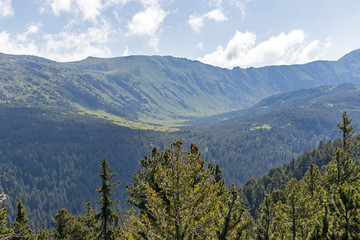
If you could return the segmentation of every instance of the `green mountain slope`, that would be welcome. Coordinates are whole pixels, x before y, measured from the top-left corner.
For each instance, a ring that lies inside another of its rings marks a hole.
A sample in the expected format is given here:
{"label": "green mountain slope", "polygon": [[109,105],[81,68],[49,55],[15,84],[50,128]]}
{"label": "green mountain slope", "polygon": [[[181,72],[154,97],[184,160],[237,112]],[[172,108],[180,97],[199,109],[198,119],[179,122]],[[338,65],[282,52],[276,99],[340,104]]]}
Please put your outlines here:
{"label": "green mountain slope", "polygon": [[[98,185],[97,166],[103,157],[107,158],[118,174],[122,184],[115,196],[126,207],[126,200],[125,184],[132,181],[131,174],[137,172],[140,159],[151,152],[152,146],[156,146],[161,150],[172,141],[183,138],[186,146],[193,142],[198,145],[205,160],[220,164],[228,184],[234,183],[238,186],[246,182],[249,178],[263,174],[272,168],[288,162],[295,157],[317,145],[319,141],[337,137],[336,123],[340,121],[341,111],[354,109],[348,113],[354,118],[355,125],[359,124],[360,117],[356,107],[360,105],[359,88],[354,85],[345,84],[335,87],[320,87],[315,89],[301,90],[301,95],[296,92],[292,95],[288,93],[275,96],[274,100],[265,99],[260,105],[254,107],[251,115],[226,121],[217,126],[187,127],[175,132],[167,133],[150,130],[137,130],[119,126],[110,121],[91,116],[60,112],[59,107],[52,109],[40,107],[15,107],[8,104],[0,104],[0,168],[6,175],[1,179],[0,190],[10,195],[5,203],[9,210],[9,215],[14,218],[16,201],[20,196],[27,207],[34,226],[49,226],[51,218],[59,208],[66,208],[75,214],[85,210],[85,201],[96,199],[97,194],[95,190]],[[329,99],[333,99],[330,105],[312,104],[315,100],[319,102],[322,97],[327,104]],[[261,112],[264,102],[271,111]],[[279,107],[278,103],[284,101],[290,104]],[[312,96],[301,101],[299,96]],[[345,91],[346,87],[353,90]]]}
{"label": "green mountain slope", "polygon": [[191,117],[208,116],[244,109],[253,105],[262,99],[277,93],[285,92],[325,85],[332,85],[344,82],[360,83],[360,49],[350,53],[337,61],[321,61],[309,63],[304,65],[278,66],[242,69],[237,67],[232,70],[220,68],[181,58],[153,56],[134,56],[108,59],[90,58],[77,62],[59,63],[40,58],[29,56],[19,56],[0,54],[0,101],[15,106],[28,106],[57,107],[64,112],[88,113],[103,118],[109,119],[119,124],[136,128],[154,128],[154,126],[176,126],[181,125]]}
{"label": "green mountain slope", "polygon": [[272,168],[288,162],[293,158],[318,145],[320,141],[326,141],[340,137],[336,125],[341,119],[342,112],[346,110],[353,119],[353,123],[358,130],[360,123],[360,87],[352,84],[340,84],[342,85],[321,87],[281,94],[267,98],[251,108],[243,111],[228,114],[226,120],[220,117],[213,121],[197,119],[198,125],[191,129],[193,133],[204,134],[204,137],[198,139],[197,143],[201,144],[201,149],[208,149],[204,158],[221,164],[225,171],[224,175],[229,183],[243,184],[251,176],[260,176]]}

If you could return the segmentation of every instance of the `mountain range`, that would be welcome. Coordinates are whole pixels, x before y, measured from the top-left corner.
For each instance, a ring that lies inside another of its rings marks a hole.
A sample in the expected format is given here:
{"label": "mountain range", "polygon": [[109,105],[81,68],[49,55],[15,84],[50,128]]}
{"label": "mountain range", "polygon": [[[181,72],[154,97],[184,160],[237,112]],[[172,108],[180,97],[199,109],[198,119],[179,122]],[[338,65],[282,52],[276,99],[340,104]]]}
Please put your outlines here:
{"label": "mountain range", "polygon": [[101,118],[109,119],[118,124],[135,128],[148,129],[164,129],[171,127],[185,125],[187,120],[196,117],[205,117],[248,108],[265,98],[274,94],[327,85],[336,85],[344,82],[355,83],[360,83],[360,50],[356,50],[335,61],[318,61],[302,65],[276,66],[242,69],[243,68],[224,69],[185,59],[166,56],[134,56],[105,59],[90,57],[79,62],[60,63],[32,56],[20,56],[0,54],[0,102],[15,106],[32,106],[57,108],[63,112],[70,112],[94,115]]}

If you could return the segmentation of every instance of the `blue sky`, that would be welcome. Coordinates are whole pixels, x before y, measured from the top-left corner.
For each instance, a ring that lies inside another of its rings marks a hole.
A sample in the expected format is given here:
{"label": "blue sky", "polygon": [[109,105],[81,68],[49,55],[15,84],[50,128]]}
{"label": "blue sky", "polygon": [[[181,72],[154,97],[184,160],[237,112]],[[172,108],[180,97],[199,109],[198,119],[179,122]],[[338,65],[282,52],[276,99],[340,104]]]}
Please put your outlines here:
{"label": "blue sky", "polygon": [[335,60],[347,53],[360,47],[360,0],[181,0],[0,0],[0,52],[11,54],[26,54],[39,56],[61,62],[81,60],[89,56],[104,57],[114,57],[130,55],[169,55],[197,60],[217,66],[229,68],[236,66],[244,67],[286,64],[298,64],[316,60]]}

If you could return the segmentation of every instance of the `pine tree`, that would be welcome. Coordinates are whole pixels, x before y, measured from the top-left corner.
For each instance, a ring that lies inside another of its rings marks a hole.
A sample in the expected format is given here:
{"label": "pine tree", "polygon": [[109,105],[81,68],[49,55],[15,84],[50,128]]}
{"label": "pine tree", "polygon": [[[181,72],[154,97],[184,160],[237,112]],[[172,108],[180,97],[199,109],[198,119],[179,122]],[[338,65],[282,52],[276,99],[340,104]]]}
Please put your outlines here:
{"label": "pine tree", "polygon": [[[322,234],[319,230],[324,222],[324,217],[327,217],[327,215],[323,216],[322,214],[325,205],[325,210],[327,210],[326,205],[326,198],[324,190],[322,186],[323,178],[317,166],[313,164],[311,164],[309,169],[306,173],[302,182],[301,183],[303,187],[302,198],[305,210],[305,213],[300,221],[301,224],[299,228],[302,239],[307,239],[316,235]],[[326,230],[324,228],[320,231],[324,232]]]}
{"label": "pine tree", "polygon": [[159,152],[155,146],[152,150],[151,155],[145,156],[141,161],[141,168],[137,174],[133,174],[134,181],[135,183],[130,187],[127,183],[126,187],[129,195],[128,202],[138,208],[141,214],[147,214],[147,215],[151,214],[146,206],[147,202],[146,198],[146,189],[149,187],[153,189],[158,192],[161,190],[160,184],[155,181],[156,166],[166,163],[168,156],[166,156],[164,152]]}
{"label": "pine tree", "polygon": [[26,210],[23,204],[21,199],[19,199],[17,206],[17,212],[15,222],[11,223],[11,227],[14,231],[14,236],[10,239],[17,240],[25,240],[34,239],[34,236],[30,234],[32,231],[28,224],[28,219],[26,215]]}
{"label": "pine tree", "polygon": [[352,139],[352,135],[354,132],[354,127],[355,126],[351,125],[352,119],[349,119],[347,114],[343,111],[342,118],[343,122],[338,124],[339,131],[342,132],[342,140],[343,144],[342,148],[338,148],[335,155],[333,159],[326,167],[325,176],[324,176],[327,182],[327,188],[336,188],[346,183],[350,183],[351,184],[359,180],[359,167],[352,161],[351,156],[350,148]]}
{"label": "pine tree", "polygon": [[91,234],[95,239],[98,229],[99,231],[99,225],[95,217],[95,210],[92,206],[91,202],[87,202],[86,205],[86,213],[84,216],[80,216],[79,219],[79,221],[83,223],[85,227],[87,227],[91,233]]}
{"label": "pine tree", "polygon": [[239,198],[238,193],[233,185],[230,190],[224,189],[225,192],[219,195],[219,200],[225,204],[220,205],[219,211],[220,213],[220,218],[216,219],[217,231],[216,229],[217,239],[221,240],[232,239],[239,239],[239,237],[245,229],[249,226],[251,222],[249,218],[245,219],[244,215],[245,211],[240,202],[239,203]]}
{"label": "pine tree", "polygon": [[36,238],[36,240],[51,240],[50,236],[49,238],[48,235],[47,230],[43,229],[41,225],[39,231],[39,232]]}
{"label": "pine tree", "polygon": [[358,218],[360,207],[360,202],[359,191],[353,186],[348,184],[344,184],[339,186],[336,192],[333,193],[333,201],[331,202],[331,206],[333,210],[333,214],[335,218],[335,224],[332,224],[335,226],[333,235],[334,235],[339,239],[360,239],[360,223]]}
{"label": "pine tree", "polygon": [[7,219],[6,221],[7,213],[7,207],[0,209],[0,238],[3,239],[9,239],[12,235],[13,237],[13,229],[9,228],[7,228]]}
{"label": "pine tree", "polygon": [[312,163],[310,166],[309,170],[306,173],[304,177],[304,184],[306,188],[306,189],[312,198],[319,197],[318,195],[322,193],[322,176],[319,169],[316,165]]}
{"label": "pine tree", "polygon": [[261,240],[268,240],[273,239],[273,235],[274,227],[273,225],[275,220],[276,214],[275,204],[272,199],[271,195],[266,195],[264,200],[262,204],[260,206],[260,211],[261,215],[258,223],[256,229],[256,239]]}
{"label": "pine tree", "polygon": [[60,209],[55,215],[55,219],[53,219],[52,223],[54,227],[52,236],[57,240],[93,240],[96,238],[93,238],[91,234],[89,229],[87,228],[65,209]]}
{"label": "pine tree", "polygon": [[[292,239],[294,240],[299,238],[306,239],[308,234],[311,233],[309,229],[311,225],[309,219],[311,211],[309,205],[308,196],[307,196],[303,185],[294,178],[288,182],[284,191],[285,200],[284,202],[278,201],[276,207],[278,216],[276,217],[276,221],[275,225],[280,225],[280,229],[276,230],[286,239]],[[289,226],[286,228],[281,230],[281,226]],[[285,235],[282,233],[285,229]]]}
{"label": "pine tree", "polygon": [[124,235],[129,239],[238,239],[246,224],[242,221],[244,210],[239,203],[237,191],[233,188],[229,191],[225,187],[220,168],[211,164],[205,165],[205,161],[201,159],[199,150],[192,143],[190,152],[185,151],[181,140],[171,144],[171,148],[166,148],[165,152],[161,153],[154,151],[151,157],[142,162],[143,169],[135,177],[138,181],[128,189],[133,198],[131,202],[137,202],[136,197],[142,196],[144,209],[140,209],[140,216],[136,216],[134,211],[128,212],[124,228]]}
{"label": "pine tree", "polygon": [[117,175],[114,173],[112,173],[112,169],[106,159],[103,159],[102,163],[99,165],[100,169],[99,171],[100,173],[101,186],[96,190],[99,192],[99,196],[100,200],[98,201],[101,205],[100,212],[95,215],[95,217],[100,223],[100,229],[99,238],[104,240],[108,240],[115,239],[115,235],[119,233],[119,219],[120,211],[119,209],[113,210],[113,207],[118,203],[110,199],[115,187],[119,185],[120,181],[113,183],[109,182]]}
{"label": "pine tree", "polygon": [[337,150],[333,160],[328,164],[324,175],[327,189],[327,194],[330,218],[324,224],[328,232],[328,236],[334,239],[359,239],[360,225],[359,217],[360,212],[359,183],[360,176],[359,172],[360,168],[352,161],[351,157],[352,135],[354,132],[354,128],[351,124],[351,120],[348,117],[345,111],[342,116],[343,121],[342,124],[338,124],[342,137],[343,146]]}
{"label": "pine tree", "polygon": [[350,154],[351,145],[352,135],[355,131],[354,127],[355,126],[351,125],[352,119],[349,119],[349,118],[345,110],[342,115],[342,124],[339,123],[337,126],[342,134],[342,136],[343,148],[345,152],[349,152]]}

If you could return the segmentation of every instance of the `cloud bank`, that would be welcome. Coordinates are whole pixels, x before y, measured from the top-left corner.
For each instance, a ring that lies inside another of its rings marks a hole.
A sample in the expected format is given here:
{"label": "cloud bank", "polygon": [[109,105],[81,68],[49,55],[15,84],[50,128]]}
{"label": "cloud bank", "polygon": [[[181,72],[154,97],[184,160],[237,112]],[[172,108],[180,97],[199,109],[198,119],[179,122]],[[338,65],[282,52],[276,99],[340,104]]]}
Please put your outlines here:
{"label": "cloud bank", "polygon": [[39,36],[38,32],[42,26],[40,23],[31,25],[28,28],[26,32],[19,34],[11,34],[5,31],[0,32],[0,52],[5,52],[9,54],[23,54],[40,56],[58,61],[71,61],[84,59],[89,56],[108,57],[112,56],[111,50],[107,47],[108,37],[112,31],[109,25],[104,22],[101,27],[90,27],[81,32],[72,31],[74,32],[64,31],[54,34],[46,34],[41,37],[41,44],[32,40]]}
{"label": "cloud bank", "polygon": [[199,61],[213,65],[228,68],[232,68],[238,66],[243,67],[258,66],[262,66],[270,64],[274,64],[278,65],[283,64],[300,64],[319,59],[318,58],[317,54],[321,48],[326,47],[317,40],[316,39],[310,42],[306,41],[306,34],[301,30],[293,30],[286,34],[281,32],[278,36],[273,36],[266,40],[256,44],[256,34],[249,32],[241,32],[237,31],[232,39],[227,43],[226,47],[219,45],[214,52],[207,54],[203,57],[198,59]]}

